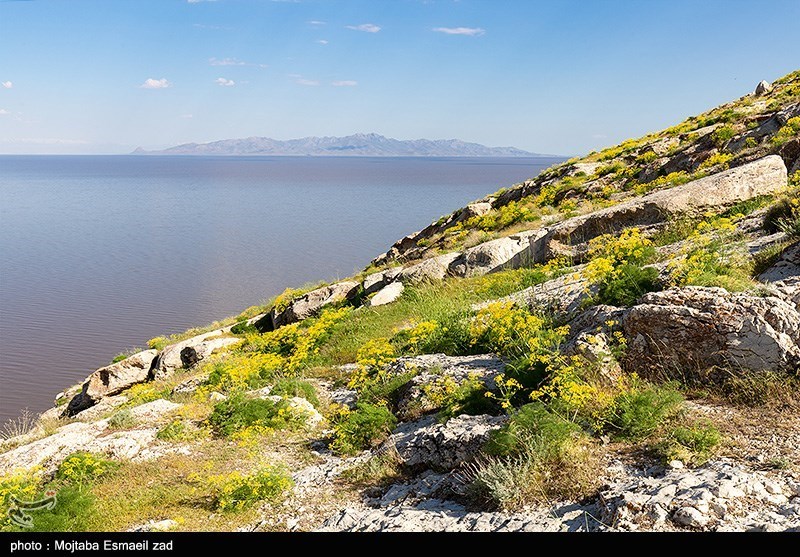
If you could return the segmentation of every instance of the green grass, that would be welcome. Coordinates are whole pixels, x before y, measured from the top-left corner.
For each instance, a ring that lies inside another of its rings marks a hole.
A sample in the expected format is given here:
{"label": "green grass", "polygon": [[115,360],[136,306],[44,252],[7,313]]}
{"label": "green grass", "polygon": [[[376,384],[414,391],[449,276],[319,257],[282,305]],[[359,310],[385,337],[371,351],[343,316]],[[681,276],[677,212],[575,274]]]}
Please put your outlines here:
{"label": "green grass", "polygon": [[615,401],[613,414],[609,418],[610,429],[617,437],[627,440],[638,440],[651,436],[667,420],[675,416],[680,411],[684,398],[673,384],[651,385],[644,388],[631,390],[618,395]]}
{"label": "green grass", "polygon": [[275,395],[280,395],[286,397],[300,397],[305,399],[312,404],[315,408],[320,406],[320,402],[315,389],[311,383],[292,377],[285,377],[277,380],[271,389],[270,394]]}
{"label": "green grass", "polygon": [[448,331],[439,333],[423,347],[428,351],[440,351],[451,355],[469,353],[472,349],[469,345],[467,318],[471,315],[470,306],[475,303],[498,298],[542,282],[549,276],[539,268],[503,271],[485,276],[465,279],[448,279],[439,283],[408,287],[401,298],[395,303],[374,308],[364,308],[347,316],[335,326],[330,338],[311,361],[311,365],[322,366],[338,365],[355,361],[358,350],[368,341],[379,337],[391,338],[397,329],[410,324],[433,320],[445,325]]}
{"label": "green grass", "polygon": [[303,425],[305,421],[303,416],[292,409],[287,399],[276,401],[265,399],[248,398],[243,394],[233,394],[227,399],[216,404],[207,421],[218,435],[229,436],[241,430],[254,426],[276,430],[296,428]]}

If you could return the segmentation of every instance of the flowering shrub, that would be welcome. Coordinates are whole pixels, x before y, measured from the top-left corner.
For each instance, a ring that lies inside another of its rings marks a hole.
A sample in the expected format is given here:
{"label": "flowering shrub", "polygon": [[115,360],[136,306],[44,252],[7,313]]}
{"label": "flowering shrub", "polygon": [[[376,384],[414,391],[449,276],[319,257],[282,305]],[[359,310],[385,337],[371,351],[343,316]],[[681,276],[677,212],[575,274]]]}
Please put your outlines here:
{"label": "flowering shrub", "polygon": [[779,146],[791,140],[800,136],[800,117],[793,117],[787,121],[787,124],[780,129],[771,140],[774,145]]}
{"label": "flowering shrub", "polygon": [[686,246],[682,251],[683,258],[671,261],[668,267],[671,279],[677,285],[719,286],[733,291],[747,289],[752,283],[748,273],[749,262],[736,251],[734,241],[737,230],[731,218],[717,217],[712,215],[697,225],[687,240]]}
{"label": "flowering shrub", "polygon": [[732,155],[723,153],[715,153],[709,157],[704,161],[700,164],[699,169],[705,169],[714,167],[718,167],[722,170],[729,168],[729,162],[733,157]]}
{"label": "flowering shrub", "polygon": [[453,230],[474,229],[485,231],[501,230],[519,222],[531,221],[536,219],[540,216],[528,207],[516,201],[512,201],[507,204],[484,214],[473,217],[453,227]]}
{"label": "flowering shrub", "polygon": [[367,342],[358,350],[356,362],[358,366],[353,373],[347,387],[359,389],[363,387],[371,380],[382,375],[386,366],[396,358],[396,352],[394,346],[385,338],[377,338]]}
{"label": "flowering shrub", "polygon": [[509,302],[497,302],[489,305],[479,311],[470,325],[471,344],[496,353],[508,358],[529,358],[533,360],[545,360],[556,348],[568,331],[567,326],[553,329],[547,327],[544,319],[516,306]]}
{"label": "flowering shrub", "polygon": [[291,478],[283,469],[276,467],[264,467],[250,474],[244,474],[238,471],[228,474],[209,476],[207,481],[215,493],[215,503],[218,510],[228,512],[237,512],[248,508],[258,501],[276,501],[294,486]]}
{"label": "flowering shrub", "polygon": [[587,281],[599,285],[598,294],[599,302],[614,305],[630,305],[644,293],[656,290],[658,273],[656,269],[642,267],[655,253],[652,241],[641,236],[638,228],[631,228],[623,231],[619,236],[603,235],[589,241],[589,262],[582,273]]}
{"label": "flowering shrub", "polygon": [[217,403],[208,419],[208,424],[219,434],[223,436],[229,436],[240,430],[253,426],[260,426],[262,434],[277,430],[301,428],[305,423],[307,416],[303,411],[292,407],[287,399],[276,401],[266,399],[248,398],[241,394],[236,394],[223,401]]}
{"label": "flowering shrub", "polygon": [[119,465],[114,462],[93,454],[85,452],[76,452],[66,458],[59,467],[56,473],[56,478],[69,483],[81,485],[92,481],[116,469]]}
{"label": "flowering shrub", "polygon": [[424,345],[436,332],[440,325],[435,321],[423,321],[410,328],[397,330],[391,340],[392,344],[398,347],[399,351],[406,353],[417,353],[421,345]]}
{"label": "flowering shrub", "polygon": [[228,389],[238,389],[248,387],[257,387],[285,366],[285,360],[281,356],[271,353],[237,353],[228,355],[212,364],[210,374],[206,385]]}
{"label": "flowering shrub", "polygon": [[0,529],[3,529],[11,524],[8,512],[12,504],[12,496],[20,500],[26,500],[28,501],[36,499],[41,486],[41,477],[37,468],[33,470],[19,470],[0,476]]}

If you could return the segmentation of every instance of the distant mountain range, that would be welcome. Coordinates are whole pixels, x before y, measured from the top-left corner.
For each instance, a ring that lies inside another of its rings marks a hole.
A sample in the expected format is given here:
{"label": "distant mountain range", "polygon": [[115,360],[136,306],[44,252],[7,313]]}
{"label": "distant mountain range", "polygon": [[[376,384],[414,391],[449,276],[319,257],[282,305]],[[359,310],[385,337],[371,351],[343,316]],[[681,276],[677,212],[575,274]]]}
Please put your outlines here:
{"label": "distant mountain range", "polygon": [[164,155],[261,155],[286,156],[366,156],[409,157],[535,157],[552,156],[533,153],[512,147],[489,147],[475,143],[470,143],[454,139],[446,140],[399,140],[372,133],[366,134],[361,133],[342,137],[308,137],[283,141],[264,137],[252,137],[240,139],[230,139],[204,143],[187,143],[162,150],[148,151],[138,148],[133,154]]}

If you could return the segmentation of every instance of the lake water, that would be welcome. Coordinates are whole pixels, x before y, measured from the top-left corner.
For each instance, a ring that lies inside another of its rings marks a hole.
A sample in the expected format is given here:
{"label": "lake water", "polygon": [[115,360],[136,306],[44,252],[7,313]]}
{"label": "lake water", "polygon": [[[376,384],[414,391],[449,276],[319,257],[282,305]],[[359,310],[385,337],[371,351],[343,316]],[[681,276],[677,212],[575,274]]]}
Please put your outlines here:
{"label": "lake water", "polygon": [[79,156],[0,156],[0,420],[17,416],[23,407],[38,412],[50,406],[55,393],[77,382],[127,348],[144,345],[150,337],[174,333],[240,312],[246,307],[263,302],[289,286],[347,276],[360,269],[399,238],[488,193],[530,177],[561,159],[358,158]]}

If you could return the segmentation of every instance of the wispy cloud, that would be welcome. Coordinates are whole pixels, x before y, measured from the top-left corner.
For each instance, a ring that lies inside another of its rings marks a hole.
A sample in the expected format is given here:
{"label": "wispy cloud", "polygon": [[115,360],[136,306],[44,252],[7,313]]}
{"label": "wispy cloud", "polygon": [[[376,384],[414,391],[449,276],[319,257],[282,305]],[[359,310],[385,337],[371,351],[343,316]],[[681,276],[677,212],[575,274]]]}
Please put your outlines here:
{"label": "wispy cloud", "polygon": [[186,119],[191,119],[193,118],[193,114],[183,114],[179,116],[181,117],[179,118]]}
{"label": "wispy cloud", "polygon": [[234,58],[228,58],[218,59],[214,57],[208,59],[211,66],[244,66],[248,64],[243,61],[238,60]]}
{"label": "wispy cloud", "polygon": [[485,30],[481,28],[459,27],[438,27],[432,29],[433,31],[450,35],[477,36],[481,36],[485,34]]}
{"label": "wispy cloud", "polygon": [[296,84],[302,85],[305,86],[317,86],[319,85],[319,81],[315,80],[313,80],[301,77],[297,77],[295,78],[294,79]]}
{"label": "wispy cloud", "polygon": [[221,86],[226,87],[231,87],[236,85],[235,81],[221,77],[220,77],[215,80],[215,83]]}
{"label": "wispy cloud", "polygon": [[159,79],[149,78],[139,87],[145,89],[162,89],[171,87],[170,82],[165,78]]}
{"label": "wispy cloud", "polygon": [[0,116],[7,115],[11,114],[10,113],[10,112],[4,109],[0,109]]}
{"label": "wispy cloud", "polygon": [[317,20],[311,20],[307,22],[309,25],[318,26],[326,25],[327,23],[328,22]]}
{"label": "wispy cloud", "polygon": [[354,87],[358,85],[357,81],[351,80],[336,80],[331,83],[332,86],[337,87]]}
{"label": "wispy cloud", "polygon": [[2,87],[6,89],[10,89],[13,88],[13,83],[10,81],[5,81],[1,83]]}
{"label": "wispy cloud", "polygon": [[250,66],[263,68],[267,68],[268,64],[253,63],[239,60],[235,58],[224,58],[220,59],[213,57],[208,59],[211,66]]}
{"label": "wispy cloud", "polygon": [[315,42],[322,45],[326,45],[329,44],[329,41],[324,39],[319,39],[315,41]]}
{"label": "wispy cloud", "polygon": [[370,23],[365,23],[358,25],[348,25],[345,27],[352,30],[356,30],[371,33],[376,33],[382,30],[380,26]]}

